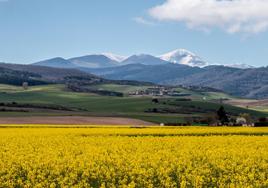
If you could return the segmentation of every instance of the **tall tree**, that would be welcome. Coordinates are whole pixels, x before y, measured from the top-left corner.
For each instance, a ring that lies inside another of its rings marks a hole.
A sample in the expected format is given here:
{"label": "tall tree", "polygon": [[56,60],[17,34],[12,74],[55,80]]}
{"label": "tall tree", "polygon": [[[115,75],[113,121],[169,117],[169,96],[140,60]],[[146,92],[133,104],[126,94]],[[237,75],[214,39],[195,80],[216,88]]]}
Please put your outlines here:
{"label": "tall tree", "polygon": [[221,106],[217,112],[218,117],[220,122],[221,122],[222,125],[227,125],[229,123],[229,119],[225,110],[223,106]]}

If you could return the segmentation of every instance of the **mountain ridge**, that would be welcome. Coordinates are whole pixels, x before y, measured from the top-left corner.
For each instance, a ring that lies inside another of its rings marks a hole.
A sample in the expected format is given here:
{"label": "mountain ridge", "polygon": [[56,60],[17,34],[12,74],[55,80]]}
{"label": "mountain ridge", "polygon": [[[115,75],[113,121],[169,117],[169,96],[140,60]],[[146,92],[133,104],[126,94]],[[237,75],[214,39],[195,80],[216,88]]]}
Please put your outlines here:
{"label": "mountain ridge", "polygon": [[137,54],[129,56],[124,56],[111,53],[107,53],[93,54],[75,57],[67,59],[61,58],[63,57],[58,57],[34,63],[38,65],[54,67],[63,68],[83,68],[81,67],[90,68],[103,68],[120,66],[128,64],[135,64],[156,65],[158,64],[169,63],[187,65],[193,67],[199,67],[203,68],[207,66],[214,65],[239,68],[241,69],[256,68],[252,66],[245,64],[215,64],[209,63],[197,55],[185,49],[177,49],[159,56],[155,56],[148,54]]}
{"label": "mountain ridge", "polygon": [[32,64],[33,65],[45,66],[49,67],[58,68],[75,68],[76,66],[69,61],[61,57],[57,57],[53,58],[37,62]]}

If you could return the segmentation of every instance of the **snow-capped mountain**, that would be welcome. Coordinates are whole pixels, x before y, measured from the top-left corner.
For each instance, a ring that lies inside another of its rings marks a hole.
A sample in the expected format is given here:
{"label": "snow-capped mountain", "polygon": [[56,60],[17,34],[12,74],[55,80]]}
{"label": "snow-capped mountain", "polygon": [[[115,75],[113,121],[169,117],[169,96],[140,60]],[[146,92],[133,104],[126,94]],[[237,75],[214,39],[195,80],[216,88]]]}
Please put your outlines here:
{"label": "snow-capped mountain", "polygon": [[121,62],[127,59],[128,57],[120,55],[114,54],[109,52],[108,53],[104,53],[100,54],[103,55],[114,61]]}
{"label": "snow-capped mountain", "polygon": [[193,67],[204,67],[210,65],[205,61],[200,58],[200,57],[189,51],[184,49],[178,49],[167,53],[160,56],[159,57],[160,59],[171,62],[172,63],[178,64],[182,64],[187,65]]}

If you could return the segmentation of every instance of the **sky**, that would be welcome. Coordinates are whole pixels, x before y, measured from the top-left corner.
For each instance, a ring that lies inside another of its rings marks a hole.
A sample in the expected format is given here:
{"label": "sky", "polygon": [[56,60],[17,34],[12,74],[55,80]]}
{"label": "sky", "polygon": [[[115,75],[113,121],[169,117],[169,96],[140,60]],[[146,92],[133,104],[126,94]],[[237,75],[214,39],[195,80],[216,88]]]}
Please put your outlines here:
{"label": "sky", "polygon": [[17,63],[31,63],[55,57],[71,58],[84,55],[108,52],[127,56],[135,54],[145,54],[160,55],[179,48],[183,48],[191,51],[210,63],[217,64],[238,64],[243,63],[255,66],[268,66],[268,0],[262,0],[145,0],[0,0],[0,62]]}

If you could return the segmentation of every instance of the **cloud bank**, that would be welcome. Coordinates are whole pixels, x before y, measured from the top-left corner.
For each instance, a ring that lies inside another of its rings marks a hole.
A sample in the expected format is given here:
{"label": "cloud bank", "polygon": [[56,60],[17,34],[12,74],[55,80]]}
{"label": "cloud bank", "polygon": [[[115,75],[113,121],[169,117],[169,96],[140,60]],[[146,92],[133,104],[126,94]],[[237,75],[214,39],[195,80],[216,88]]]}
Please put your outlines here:
{"label": "cloud bank", "polygon": [[163,4],[152,8],[149,10],[149,14],[154,18],[160,21],[173,21],[182,22],[186,23],[188,27],[200,29],[209,30],[215,27],[220,28],[230,33],[256,33],[263,32],[268,30],[268,0],[167,0]]}

